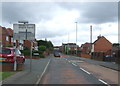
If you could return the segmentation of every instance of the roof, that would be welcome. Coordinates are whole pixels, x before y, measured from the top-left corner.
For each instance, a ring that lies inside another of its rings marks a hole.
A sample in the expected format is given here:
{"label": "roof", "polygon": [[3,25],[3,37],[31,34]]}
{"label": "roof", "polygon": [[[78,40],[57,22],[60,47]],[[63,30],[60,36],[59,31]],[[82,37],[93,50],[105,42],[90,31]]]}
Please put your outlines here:
{"label": "roof", "polygon": [[112,43],[103,36],[98,36],[98,39],[93,42],[93,44],[94,44],[101,39],[103,39],[103,38],[110,43]]}
{"label": "roof", "polygon": [[9,36],[13,36],[13,30],[10,28],[5,29],[7,30]]}
{"label": "roof", "polygon": [[87,42],[86,43],[81,45],[81,47],[88,47],[92,44]]}
{"label": "roof", "polygon": [[2,32],[2,34],[7,35],[8,33],[5,27],[1,27],[0,25],[0,32]]}

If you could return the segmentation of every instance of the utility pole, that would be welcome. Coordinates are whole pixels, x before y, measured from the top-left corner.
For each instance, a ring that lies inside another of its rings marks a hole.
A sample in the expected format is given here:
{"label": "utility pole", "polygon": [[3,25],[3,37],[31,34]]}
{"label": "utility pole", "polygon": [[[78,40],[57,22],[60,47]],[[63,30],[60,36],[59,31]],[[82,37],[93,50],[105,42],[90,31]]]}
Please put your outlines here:
{"label": "utility pole", "polygon": [[77,22],[75,22],[76,24],[76,57],[77,55]]}
{"label": "utility pole", "polygon": [[90,54],[92,58],[92,24],[90,27]]}
{"label": "utility pole", "polygon": [[68,34],[68,41],[67,50],[67,54],[69,54],[69,32]]}

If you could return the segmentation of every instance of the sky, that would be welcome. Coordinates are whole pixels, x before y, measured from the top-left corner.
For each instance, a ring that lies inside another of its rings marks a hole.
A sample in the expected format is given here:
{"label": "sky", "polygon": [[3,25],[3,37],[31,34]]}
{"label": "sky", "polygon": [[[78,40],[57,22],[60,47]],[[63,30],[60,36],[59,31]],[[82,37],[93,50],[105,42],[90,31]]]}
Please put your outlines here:
{"label": "sky", "polygon": [[92,30],[93,36],[92,34],[93,42],[96,40],[97,40],[97,36],[101,35],[106,37],[110,42],[114,43],[118,43],[118,2],[79,2],[81,1],[75,2],[50,2],[35,2],[31,1],[33,2],[4,2],[0,3],[0,11],[1,9],[0,17],[2,20],[0,23],[1,26],[9,28],[13,28],[13,24],[18,23],[18,21],[23,20],[29,21],[29,24],[35,24],[36,26],[35,38],[38,40],[44,40],[45,38],[48,40],[52,41],[52,42],[55,46],[59,46],[63,44],[61,43],[76,43],[76,23],[74,22],[77,22],[77,43],[80,47],[82,43],[89,42],[90,42],[90,26],[92,25],[93,32]]}

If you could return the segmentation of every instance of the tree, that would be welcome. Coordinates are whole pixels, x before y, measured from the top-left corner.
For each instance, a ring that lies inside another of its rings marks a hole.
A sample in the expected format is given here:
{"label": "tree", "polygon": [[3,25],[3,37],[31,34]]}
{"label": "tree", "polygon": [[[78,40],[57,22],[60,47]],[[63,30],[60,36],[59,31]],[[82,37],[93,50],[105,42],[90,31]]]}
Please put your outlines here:
{"label": "tree", "polygon": [[42,45],[38,47],[39,52],[40,51],[44,51],[42,52],[46,51],[46,46]]}
{"label": "tree", "polygon": [[120,45],[119,43],[115,43],[114,42],[113,47],[119,47]]}
{"label": "tree", "polygon": [[38,46],[42,46],[40,45],[46,46],[47,49],[49,49],[53,48],[53,45],[51,41],[38,40],[37,43],[38,41]]}

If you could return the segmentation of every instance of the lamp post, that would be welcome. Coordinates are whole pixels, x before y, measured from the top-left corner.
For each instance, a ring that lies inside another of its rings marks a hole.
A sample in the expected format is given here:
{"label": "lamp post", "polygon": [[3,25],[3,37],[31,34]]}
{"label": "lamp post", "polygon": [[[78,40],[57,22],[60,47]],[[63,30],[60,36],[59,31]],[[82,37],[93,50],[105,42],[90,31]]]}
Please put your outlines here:
{"label": "lamp post", "polygon": [[77,55],[77,22],[75,22],[76,24],[76,57]]}
{"label": "lamp post", "polygon": [[92,24],[90,27],[90,53],[92,59]]}

